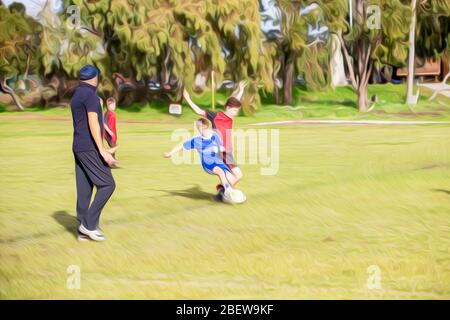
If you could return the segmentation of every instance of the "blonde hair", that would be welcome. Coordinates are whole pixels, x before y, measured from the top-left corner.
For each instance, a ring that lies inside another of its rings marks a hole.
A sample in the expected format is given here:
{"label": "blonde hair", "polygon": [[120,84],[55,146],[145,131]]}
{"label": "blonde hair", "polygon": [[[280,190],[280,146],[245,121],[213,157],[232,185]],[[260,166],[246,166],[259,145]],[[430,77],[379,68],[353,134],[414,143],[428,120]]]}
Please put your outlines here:
{"label": "blonde hair", "polygon": [[199,118],[196,122],[197,126],[201,126],[200,125],[203,127],[209,128],[210,124],[210,122],[205,118]]}

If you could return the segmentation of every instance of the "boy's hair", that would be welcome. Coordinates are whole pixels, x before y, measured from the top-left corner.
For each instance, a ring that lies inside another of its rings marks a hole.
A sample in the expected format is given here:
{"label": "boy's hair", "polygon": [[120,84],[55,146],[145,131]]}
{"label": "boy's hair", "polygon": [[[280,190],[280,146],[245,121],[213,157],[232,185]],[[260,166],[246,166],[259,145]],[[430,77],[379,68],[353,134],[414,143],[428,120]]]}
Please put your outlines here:
{"label": "boy's hair", "polygon": [[225,107],[228,108],[240,108],[242,105],[238,98],[233,97],[229,97],[226,102]]}
{"label": "boy's hair", "polygon": [[210,124],[210,123],[207,119],[203,118],[199,118],[196,122],[197,125],[199,125],[209,128]]}
{"label": "boy's hair", "polygon": [[109,97],[108,99],[107,97],[106,103],[107,105],[114,102],[115,104],[116,100],[114,97]]}

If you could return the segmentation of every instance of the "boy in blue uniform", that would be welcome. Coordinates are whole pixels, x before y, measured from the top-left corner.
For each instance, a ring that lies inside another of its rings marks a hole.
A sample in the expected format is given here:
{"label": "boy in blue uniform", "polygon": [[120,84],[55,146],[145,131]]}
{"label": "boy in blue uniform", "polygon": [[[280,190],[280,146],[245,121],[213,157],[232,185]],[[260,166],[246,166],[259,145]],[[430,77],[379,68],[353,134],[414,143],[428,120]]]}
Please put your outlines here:
{"label": "boy in blue uniform", "polygon": [[202,167],[207,173],[219,176],[221,184],[225,187],[224,195],[227,195],[234,190],[230,187],[236,182],[235,177],[229,168],[224,162],[221,156],[225,149],[219,136],[217,133],[209,129],[209,121],[203,118],[201,118],[196,121],[197,128],[200,134],[178,146],[174,147],[171,151],[164,154],[165,157],[170,158],[175,153],[183,149],[187,150],[196,149],[199,153],[201,160]]}

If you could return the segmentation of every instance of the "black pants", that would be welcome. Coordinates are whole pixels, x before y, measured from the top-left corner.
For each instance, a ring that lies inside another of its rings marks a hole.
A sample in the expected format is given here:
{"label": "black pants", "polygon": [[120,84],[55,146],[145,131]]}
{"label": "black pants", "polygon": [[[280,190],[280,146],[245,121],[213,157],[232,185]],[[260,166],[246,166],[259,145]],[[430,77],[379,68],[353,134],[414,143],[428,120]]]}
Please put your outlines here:
{"label": "black pants", "polygon": [[[111,196],[115,189],[115,182],[112,175],[109,166],[101,159],[101,155],[96,151],[88,151],[84,152],[78,152],[74,153],[76,166],[77,207],[77,220],[81,223],[89,230],[94,230],[98,227],[100,215],[103,208]],[[94,185],[96,188],[96,193],[94,199],[90,205]]]}

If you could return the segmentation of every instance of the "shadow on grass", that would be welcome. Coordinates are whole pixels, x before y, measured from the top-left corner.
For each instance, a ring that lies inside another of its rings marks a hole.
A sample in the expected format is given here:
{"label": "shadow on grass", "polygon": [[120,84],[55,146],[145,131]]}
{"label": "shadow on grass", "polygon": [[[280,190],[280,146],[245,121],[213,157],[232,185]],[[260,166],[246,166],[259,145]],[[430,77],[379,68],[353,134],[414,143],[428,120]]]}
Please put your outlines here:
{"label": "shadow on grass", "polygon": [[433,191],[438,192],[445,193],[450,196],[450,190],[440,189],[433,189]]}
{"label": "shadow on grass", "polygon": [[67,232],[71,234],[76,238],[77,238],[77,232],[78,222],[76,218],[68,213],[67,211],[55,211],[52,216],[60,225],[64,227]]}
{"label": "shadow on grass", "polygon": [[154,191],[159,191],[167,193],[166,195],[162,196],[163,197],[167,197],[174,196],[183,197],[196,200],[217,200],[214,194],[209,193],[201,190],[199,185],[195,185],[195,186],[182,190],[165,190],[159,189]]}

